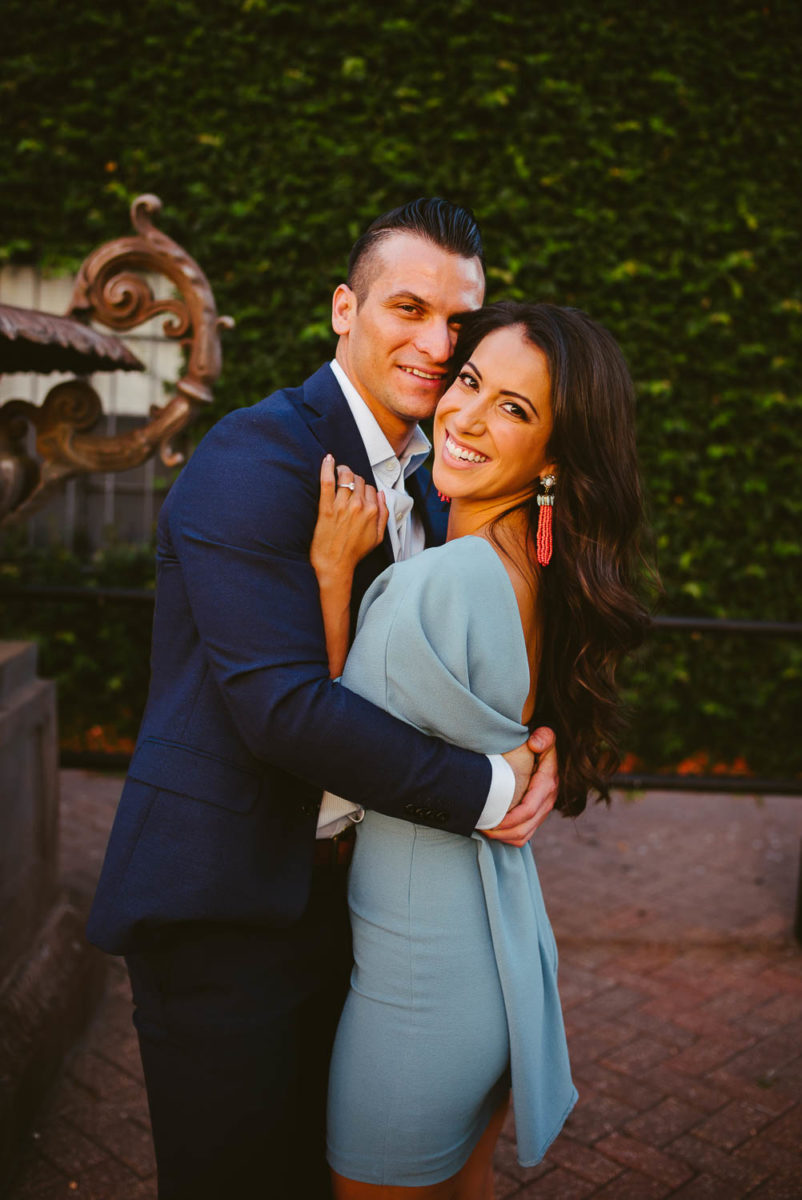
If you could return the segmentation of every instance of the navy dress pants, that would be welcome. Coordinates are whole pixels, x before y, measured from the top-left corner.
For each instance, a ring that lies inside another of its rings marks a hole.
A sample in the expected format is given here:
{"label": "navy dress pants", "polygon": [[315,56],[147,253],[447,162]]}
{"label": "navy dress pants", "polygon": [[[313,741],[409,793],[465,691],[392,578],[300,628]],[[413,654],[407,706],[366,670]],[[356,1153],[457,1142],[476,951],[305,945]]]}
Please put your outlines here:
{"label": "navy dress pants", "polygon": [[164,929],[152,946],[127,958],[135,1005],[134,1015],[146,1081],[159,1178],[158,1200],[290,1200],[327,1200],[331,1193],[325,1158],[325,1108],[330,1051],[349,980],[351,956],[344,866],[314,867],[311,901],[302,919],[284,931],[204,924]]}

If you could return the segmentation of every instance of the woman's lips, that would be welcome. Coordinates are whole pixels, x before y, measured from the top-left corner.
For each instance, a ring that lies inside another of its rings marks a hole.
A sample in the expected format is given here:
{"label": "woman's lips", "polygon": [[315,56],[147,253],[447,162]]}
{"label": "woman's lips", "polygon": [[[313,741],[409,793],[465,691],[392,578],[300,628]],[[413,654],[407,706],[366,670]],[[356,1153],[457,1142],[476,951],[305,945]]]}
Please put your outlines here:
{"label": "woman's lips", "polygon": [[448,433],[446,433],[444,443],[444,450],[450,459],[461,466],[467,464],[481,464],[489,461],[487,456],[481,454],[458,442]]}

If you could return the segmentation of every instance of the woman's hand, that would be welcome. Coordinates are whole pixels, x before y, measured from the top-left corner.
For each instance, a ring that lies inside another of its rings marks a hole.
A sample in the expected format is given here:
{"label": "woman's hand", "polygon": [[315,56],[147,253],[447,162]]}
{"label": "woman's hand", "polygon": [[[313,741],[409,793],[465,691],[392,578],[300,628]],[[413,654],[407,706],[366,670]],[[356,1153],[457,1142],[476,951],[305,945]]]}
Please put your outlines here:
{"label": "woman's hand", "polygon": [[333,456],[327,454],[322,463],[320,477],[320,496],[318,517],[310,548],[310,561],[322,587],[334,581],[350,580],[358,562],[382,542],[387,522],[388,512],[385,496],[346,466],[337,467],[337,484],[335,488],[335,468]]}
{"label": "woman's hand", "polygon": [[350,624],[350,604],[353,575],[357,563],[381,542],[386,528],[388,513],[385,496],[345,466],[338,467],[336,488],[334,458],[327,454],[321,466],[318,517],[310,548],[310,561],[318,580],[330,674],[334,679],[341,675],[347,653]]}

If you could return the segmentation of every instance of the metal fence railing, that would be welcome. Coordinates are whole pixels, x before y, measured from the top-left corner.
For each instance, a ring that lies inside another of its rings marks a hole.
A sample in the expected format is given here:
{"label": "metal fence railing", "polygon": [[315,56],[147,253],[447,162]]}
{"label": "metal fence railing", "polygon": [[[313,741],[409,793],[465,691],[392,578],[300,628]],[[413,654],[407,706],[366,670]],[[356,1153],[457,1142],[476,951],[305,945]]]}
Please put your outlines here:
{"label": "metal fence railing", "polygon": [[[749,775],[719,774],[704,775],[630,772],[614,775],[612,784],[617,790],[698,791],[758,795],[802,795],[802,778],[761,778]],[[0,599],[24,598],[33,601],[93,603],[102,609],[106,605],[153,606],[155,593],[148,589],[108,588],[50,585],[29,585],[0,588]],[[781,622],[715,618],[658,616],[652,619],[652,629],[679,630],[689,633],[757,635],[787,637],[802,637],[802,622]],[[91,751],[71,751],[61,750],[60,761],[62,767],[96,768],[126,770],[129,760],[129,755]],[[801,847],[793,934],[802,944],[802,851]]]}
{"label": "metal fence railing", "polygon": [[[726,792],[744,794],[802,795],[802,778],[766,778],[749,775],[721,774],[706,775],[626,772],[613,777],[613,787],[631,790],[665,790]],[[139,588],[100,588],[69,585],[23,585],[0,588],[0,598],[53,602],[74,602],[97,605],[101,608],[108,604],[118,605],[152,606],[155,598],[154,590]],[[784,622],[738,619],[670,616],[658,616],[651,619],[654,630],[680,630],[688,633],[761,635],[765,636],[802,637],[802,622]],[[125,768],[129,759],[126,755],[89,751],[63,751],[61,755],[62,766]]]}

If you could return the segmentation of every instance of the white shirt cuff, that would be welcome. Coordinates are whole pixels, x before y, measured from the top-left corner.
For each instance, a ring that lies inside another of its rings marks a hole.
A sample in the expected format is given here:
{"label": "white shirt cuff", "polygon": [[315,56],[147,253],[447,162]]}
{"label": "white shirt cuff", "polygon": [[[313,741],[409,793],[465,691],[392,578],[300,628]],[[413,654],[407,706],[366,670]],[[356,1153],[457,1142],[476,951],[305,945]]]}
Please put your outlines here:
{"label": "white shirt cuff", "polygon": [[487,755],[492,769],[492,778],[486,803],[475,828],[479,830],[491,829],[498,825],[505,816],[514,798],[515,788],[515,775],[510,765],[502,755]]}

